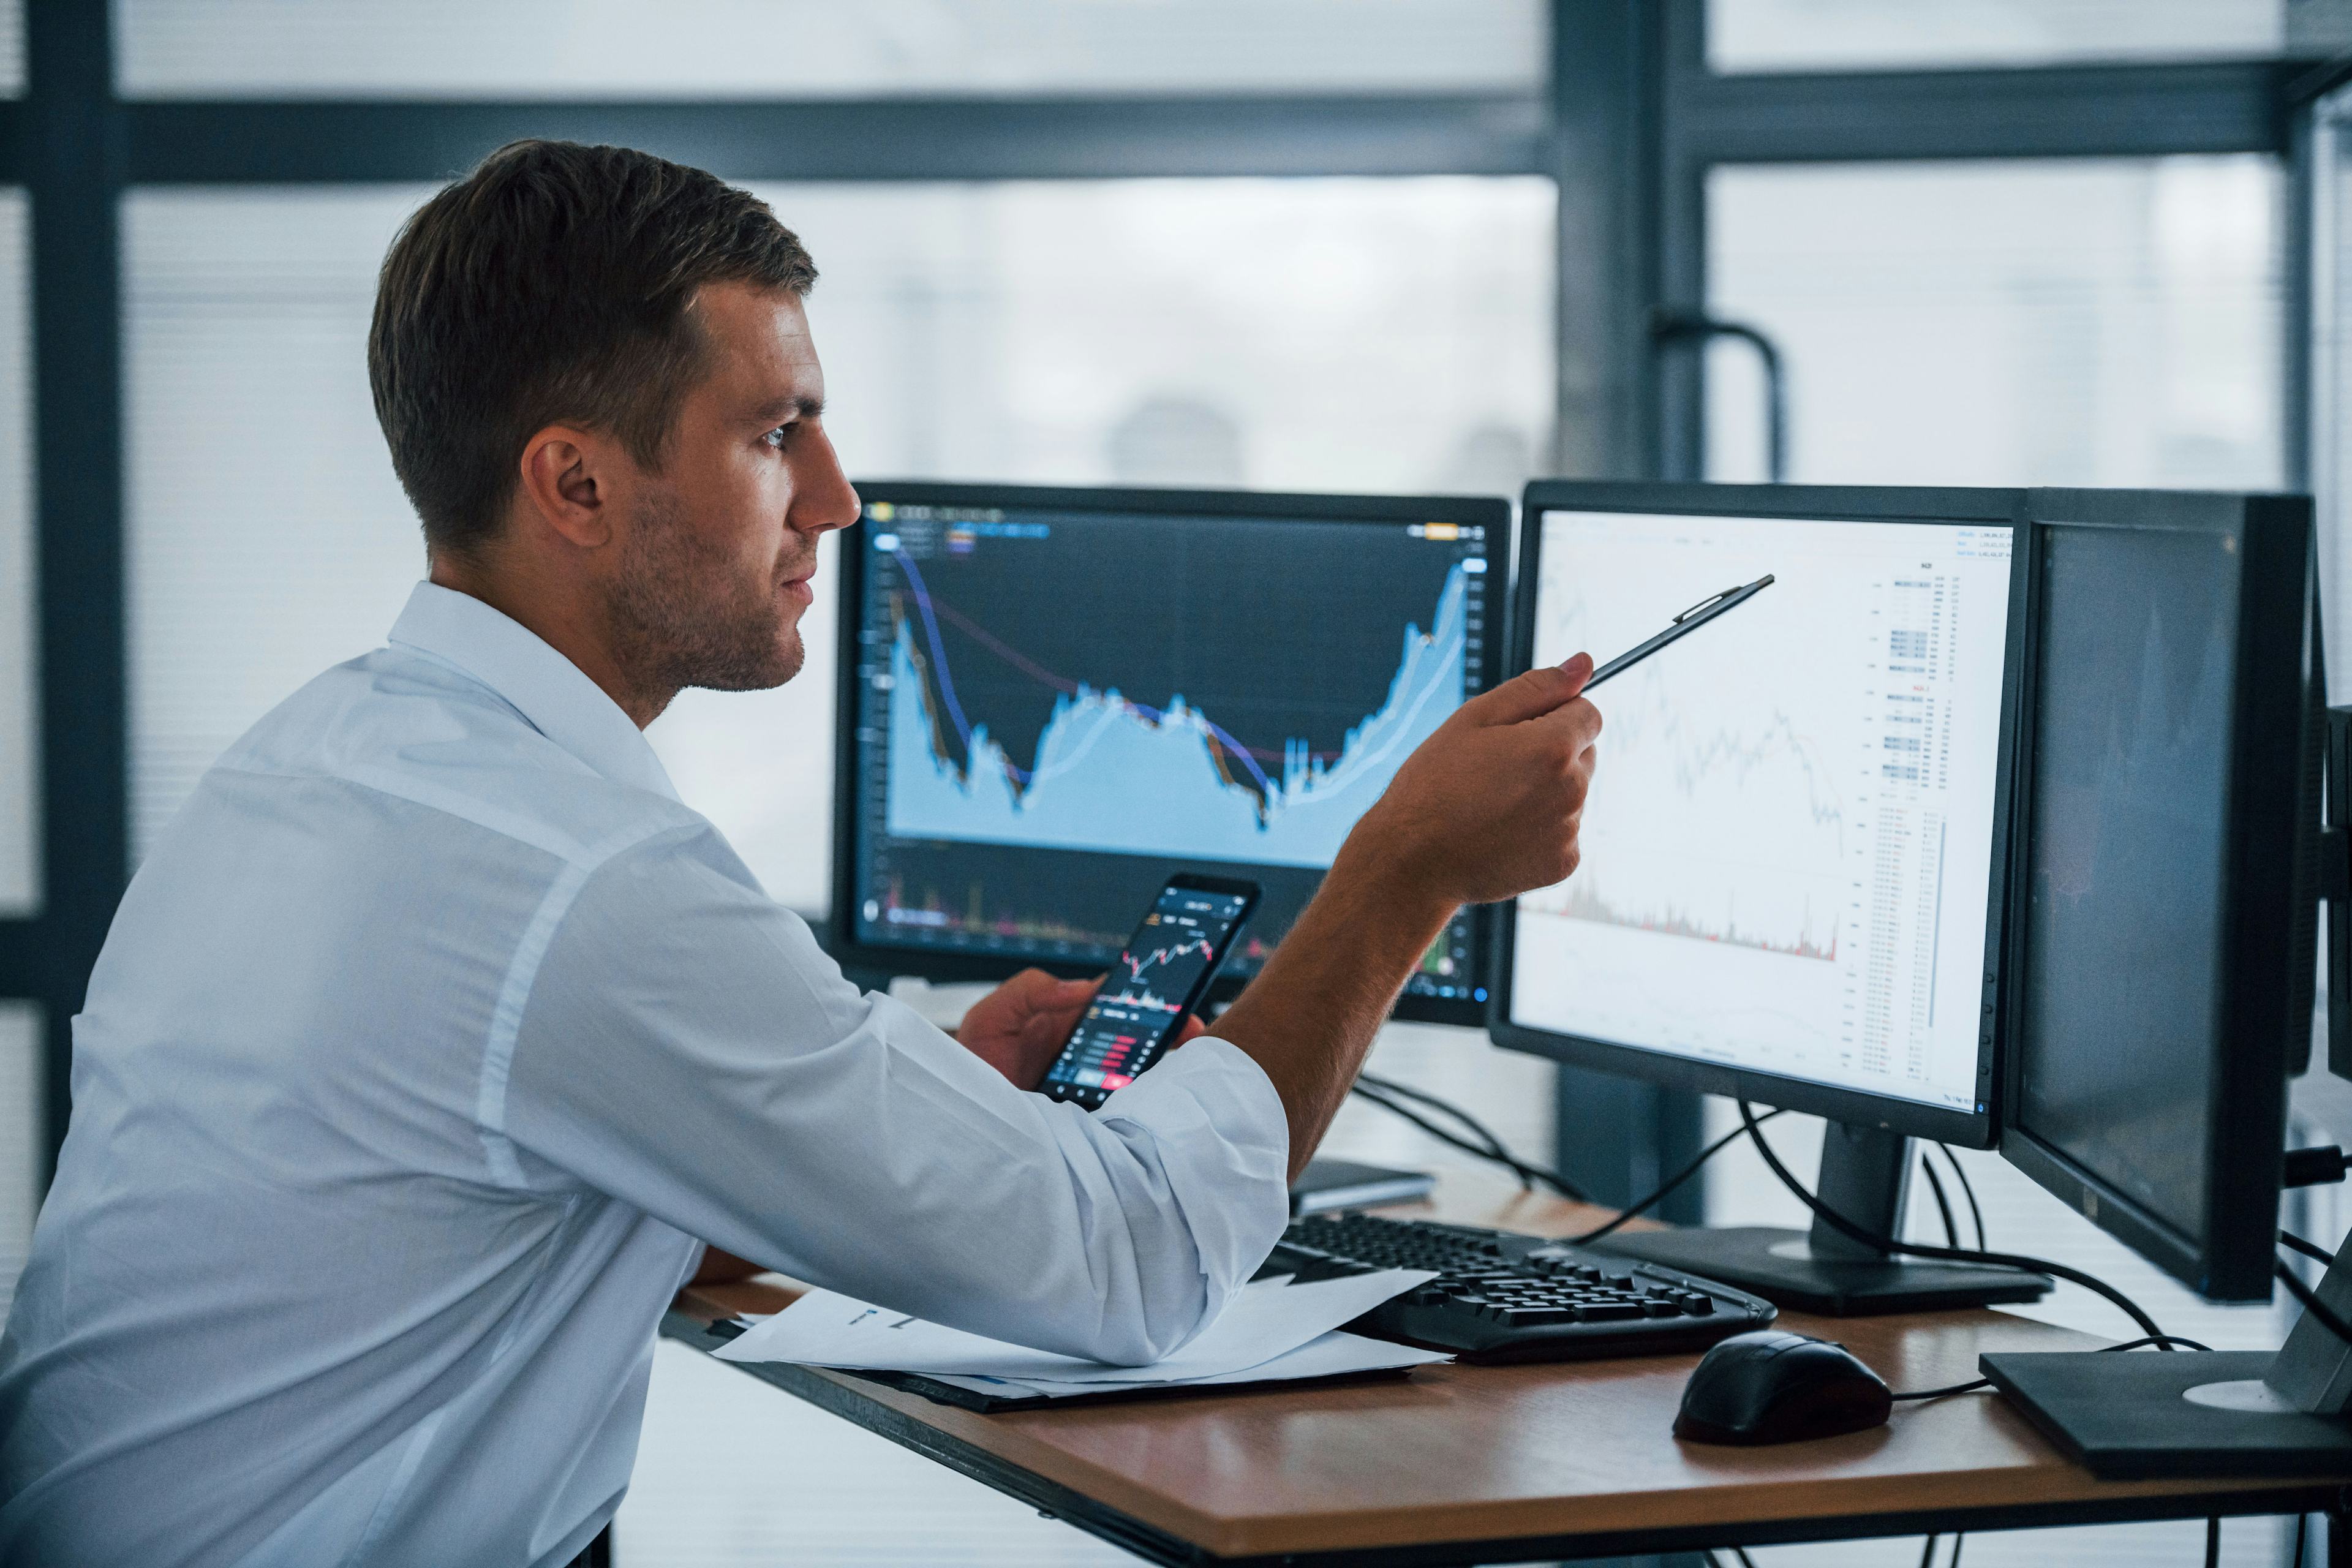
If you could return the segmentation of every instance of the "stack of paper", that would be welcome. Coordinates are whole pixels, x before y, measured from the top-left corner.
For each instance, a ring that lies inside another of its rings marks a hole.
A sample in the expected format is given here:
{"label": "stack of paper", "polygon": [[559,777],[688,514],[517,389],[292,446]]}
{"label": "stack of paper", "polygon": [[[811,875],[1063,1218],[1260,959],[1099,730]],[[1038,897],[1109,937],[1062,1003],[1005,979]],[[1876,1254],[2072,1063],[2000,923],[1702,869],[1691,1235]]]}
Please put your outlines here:
{"label": "stack of paper", "polygon": [[1327,1376],[1441,1362],[1446,1355],[1339,1332],[1338,1326],[1434,1276],[1425,1271],[1386,1270],[1303,1283],[1271,1278],[1248,1284],[1216,1321],[1177,1352],[1150,1366],[1119,1366],[1026,1348],[929,1322],[830,1292],[815,1290],[718,1350],[719,1357],[740,1362],[786,1362],[840,1369],[916,1373],[977,1392],[1058,1397],[1171,1385],[1223,1384]]}

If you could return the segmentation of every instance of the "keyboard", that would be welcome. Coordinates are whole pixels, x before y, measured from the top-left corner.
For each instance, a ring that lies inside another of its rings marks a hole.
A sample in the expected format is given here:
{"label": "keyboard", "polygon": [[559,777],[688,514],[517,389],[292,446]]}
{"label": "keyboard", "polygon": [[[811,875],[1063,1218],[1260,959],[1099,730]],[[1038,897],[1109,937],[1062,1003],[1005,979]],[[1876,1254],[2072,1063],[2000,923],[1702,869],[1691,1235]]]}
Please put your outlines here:
{"label": "keyboard", "polygon": [[1703,1278],[1530,1236],[1433,1222],[1354,1215],[1295,1220],[1259,1274],[1290,1273],[1300,1281],[1391,1268],[1436,1270],[1438,1276],[1346,1326],[1353,1332],[1451,1352],[1472,1363],[1578,1359],[1701,1351],[1718,1340],[1770,1324],[1778,1311],[1769,1302]]}

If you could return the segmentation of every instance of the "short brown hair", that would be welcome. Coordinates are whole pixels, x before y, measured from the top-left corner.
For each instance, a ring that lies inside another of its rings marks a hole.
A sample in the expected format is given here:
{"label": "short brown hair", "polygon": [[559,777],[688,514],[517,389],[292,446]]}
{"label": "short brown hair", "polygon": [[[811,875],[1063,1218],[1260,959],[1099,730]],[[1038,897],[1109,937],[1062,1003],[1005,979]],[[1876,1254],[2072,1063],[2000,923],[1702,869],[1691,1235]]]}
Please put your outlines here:
{"label": "short brown hair", "polygon": [[761,200],[706,173],[630,149],[532,140],[507,144],[413,214],[391,247],[381,271],[367,353],[373,401],[397,476],[419,514],[430,550],[463,554],[499,531],[528,438],[551,422],[573,422],[615,434],[641,466],[657,470],[678,401],[699,377],[705,344],[687,309],[699,285],[737,280],[806,294],[817,274],[805,248]]}

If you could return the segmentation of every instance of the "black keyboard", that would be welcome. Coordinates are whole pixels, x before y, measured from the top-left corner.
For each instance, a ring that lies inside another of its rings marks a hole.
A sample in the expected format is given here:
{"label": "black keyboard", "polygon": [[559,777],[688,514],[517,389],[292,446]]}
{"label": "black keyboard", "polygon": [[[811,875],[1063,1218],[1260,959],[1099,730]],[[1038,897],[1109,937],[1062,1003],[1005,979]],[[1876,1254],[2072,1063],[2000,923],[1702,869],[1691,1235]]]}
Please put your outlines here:
{"label": "black keyboard", "polygon": [[1575,1359],[1700,1351],[1722,1338],[1766,1326],[1778,1315],[1771,1303],[1700,1277],[1528,1236],[1420,1220],[1403,1221],[1354,1215],[1295,1220],[1260,1274],[1289,1273],[1303,1280],[1390,1268],[1437,1270],[1438,1276],[1346,1326],[1352,1331],[1453,1352],[1465,1361],[1479,1363]]}

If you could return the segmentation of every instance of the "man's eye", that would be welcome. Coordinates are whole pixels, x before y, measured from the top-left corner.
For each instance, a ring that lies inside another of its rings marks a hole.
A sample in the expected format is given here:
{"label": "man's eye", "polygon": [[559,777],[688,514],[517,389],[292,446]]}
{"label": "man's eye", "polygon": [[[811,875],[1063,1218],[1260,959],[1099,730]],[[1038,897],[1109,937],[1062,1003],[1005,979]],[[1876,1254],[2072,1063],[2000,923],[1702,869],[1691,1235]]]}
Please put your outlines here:
{"label": "man's eye", "polygon": [[788,440],[792,426],[787,424],[772,429],[762,436],[761,440],[772,448],[782,449]]}

